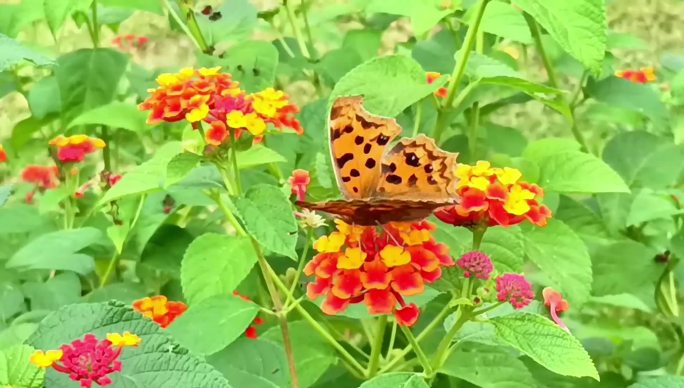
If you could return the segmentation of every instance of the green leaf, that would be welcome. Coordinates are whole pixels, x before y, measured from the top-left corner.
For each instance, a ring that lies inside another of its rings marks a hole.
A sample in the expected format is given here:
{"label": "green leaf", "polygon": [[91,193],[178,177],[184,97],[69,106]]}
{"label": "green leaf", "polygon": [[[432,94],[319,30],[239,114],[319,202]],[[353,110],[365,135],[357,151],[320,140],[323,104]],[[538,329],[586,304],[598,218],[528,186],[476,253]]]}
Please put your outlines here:
{"label": "green leaf", "polygon": [[7,387],[38,388],[44,386],[45,370],[32,365],[28,360],[35,349],[30,346],[21,344],[0,350],[0,386]]}
{"label": "green leaf", "polygon": [[6,207],[0,208],[0,235],[16,233],[28,233],[40,228],[44,224],[45,220],[40,215],[37,209],[31,205],[15,205],[11,207]]}
{"label": "green leaf", "polygon": [[257,259],[249,237],[235,236],[230,236],[219,234],[209,233],[196,238],[188,247],[183,258],[181,269],[181,281],[184,295],[190,304],[200,302],[215,295],[230,295],[238,286],[243,279],[248,275]]}
{"label": "green leaf", "polygon": [[6,263],[6,268],[16,268],[22,270],[40,269],[61,270],[69,270],[84,275],[91,273],[95,267],[92,257],[78,252],[83,249],[102,240],[102,233],[97,229],[90,227],[78,228],[80,229],[62,230],[43,234],[31,241],[16,252]]}
{"label": "green leaf", "polygon": [[76,274],[69,272],[59,274],[43,283],[41,282],[27,282],[22,285],[23,293],[31,300],[31,310],[56,310],[65,305],[79,302],[81,295],[81,285],[79,277]]}
{"label": "green leaf", "polygon": [[607,24],[604,0],[573,0],[557,1],[535,0],[516,0],[515,4],[533,17],[551,36],[560,46],[564,50],[596,74],[600,73],[605,53],[607,42]]}
{"label": "green leaf", "polygon": [[[326,370],[336,362],[333,349],[317,335],[313,335],[311,327],[307,322],[301,321],[288,322],[289,331],[295,359],[295,365],[301,387],[308,387],[312,385],[324,374]],[[261,339],[281,345],[282,341],[282,335],[279,326],[274,326],[260,336]]]}
{"label": "green leaf", "polygon": [[417,374],[405,372],[401,372],[399,373],[388,373],[377,376],[365,382],[358,387],[360,388],[429,388],[423,377],[422,377]]}
{"label": "green leaf", "polygon": [[524,250],[524,242],[522,234],[519,227],[492,227],[487,229],[481,244],[481,250],[489,255],[498,271],[503,272],[520,272],[523,266]]}
{"label": "green leaf", "polygon": [[[525,44],[531,44],[533,41],[527,24],[521,12],[517,10],[510,4],[498,1],[490,1],[485,10],[480,26],[482,31]],[[470,7],[465,18],[471,25],[475,7]]]}
{"label": "green leaf", "polygon": [[639,225],[645,222],[660,219],[668,219],[674,215],[683,213],[684,211],[677,208],[675,202],[672,198],[671,194],[654,192],[648,189],[643,189],[636,194],[630,207],[626,222],[626,226]]}
{"label": "green leaf", "polygon": [[[200,13],[196,13],[196,17],[203,36],[204,36],[209,46],[214,46],[218,43],[226,41],[234,42],[238,42],[242,41],[249,36],[254,28],[257,24],[257,9],[247,0],[231,0],[233,1],[224,2],[222,6],[213,9],[214,12],[220,14],[219,20],[211,20],[209,16]],[[248,72],[252,69],[244,69]]]}
{"label": "green leaf", "polygon": [[82,49],[69,53],[58,58],[55,73],[61,96],[62,108],[62,116],[65,122],[69,122],[84,112],[109,103],[114,99],[118,85],[128,64],[128,56],[111,49],[101,49]]}
{"label": "green leaf", "polygon": [[59,31],[67,18],[73,13],[81,11],[86,11],[90,6],[93,0],[44,0],[43,3],[46,21],[53,35],[56,39]]}
{"label": "green leaf", "polygon": [[659,252],[655,249],[631,240],[626,240],[603,247],[592,254],[593,272],[594,276],[592,288],[593,294],[597,296],[627,293],[633,294],[651,302],[655,288],[655,284],[664,269],[654,261],[654,257]]}
{"label": "green leaf", "polygon": [[457,345],[455,352],[451,354],[441,369],[441,373],[467,381],[473,385],[485,387],[494,387],[503,386],[511,388],[524,388],[534,386],[534,379],[522,361],[507,347],[465,342]]}
{"label": "green leaf", "polygon": [[341,96],[347,96],[364,95],[364,106],[372,113],[393,118],[409,106],[438,89],[444,83],[435,81],[432,85],[427,83],[425,72],[413,59],[399,55],[390,55],[371,59],[354,68],[336,83],[330,97],[330,101]]}
{"label": "green leaf", "polygon": [[244,41],[230,47],[226,52],[224,59],[219,62],[224,65],[226,71],[230,71],[234,79],[240,82],[240,86],[249,93],[257,92],[272,86],[274,84],[279,57],[277,49],[270,42],[260,41]]}
{"label": "green leaf", "polygon": [[[634,131],[632,132],[623,132],[614,137],[608,142],[603,151],[603,159],[624,178],[625,182],[631,187],[665,188],[675,185],[684,167],[684,147],[674,144],[668,139],[659,137],[644,131]],[[669,166],[669,168],[662,168],[662,166]]]}
{"label": "green leaf", "polygon": [[251,187],[244,196],[235,200],[235,206],[241,216],[247,231],[265,248],[275,253],[296,259],[297,255],[295,249],[297,238],[297,224],[289,200],[281,190],[274,186],[262,184]]}
{"label": "green leaf", "polygon": [[158,14],[163,15],[162,3],[156,0],[98,0],[98,3],[106,7],[112,7],[145,11]]}
{"label": "green leaf", "polygon": [[237,387],[264,388],[285,388],[291,386],[288,366],[283,348],[279,344],[260,339],[254,340],[242,338],[234,342],[221,352],[214,354],[208,358],[208,362],[220,371]]}
{"label": "green leaf", "polygon": [[286,158],[277,152],[265,146],[257,144],[243,151],[238,151],[238,167],[241,169],[245,169],[267,164],[276,163],[282,163],[287,162]]}
{"label": "green leaf", "polygon": [[29,61],[37,66],[50,66],[54,65],[54,61],[51,59],[28,48],[22,45],[13,39],[5,35],[0,33],[0,72],[10,69],[12,67],[25,61]]}
{"label": "green leaf", "polygon": [[213,354],[221,350],[234,341],[246,330],[258,312],[258,307],[254,304],[232,295],[215,295],[191,306],[181,317],[177,318],[167,330],[181,345],[186,347],[194,353],[205,355]]}
{"label": "green leaf", "polygon": [[573,304],[582,304],[589,298],[591,289],[592,275],[592,266],[591,259],[584,243],[570,228],[561,221],[552,218],[546,227],[540,228],[530,228],[523,233],[525,244],[525,252],[529,259],[534,263],[554,282],[554,286]]}
{"label": "green leaf", "polygon": [[[141,337],[142,341],[138,348],[127,348],[121,353],[122,371],[110,375],[113,381],[113,386],[143,386],[150,387],[167,386],[215,388],[231,388],[225,378],[208,364],[172,341],[166,332],[150,320],[128,307],[113,303],[93,303],[69,305],[51,314],[41,322],[39,328],[27,342],[38,349],[56,349],[63,344],[67,344],[77,339],[82,339],[85,334],[91,333],[100,339],[104,339],[107,333],[128,331]],[[59,388],[73,387],[73,383],[68,376],[50,369],[47,374],[47,386]]]}
{"label": "green leaf", "polygon": [[492,318],[489,322],[494,325],[497,337],[528,356],[541,365],[551,371],[561,375],[579,377],[587,376],[599,380],[598,373],[590,357],[577,339],[548,319],[536,314],[522,313],[516,313]]}
{"label": "green leaf", "polygon": [[[60,113],[62,108],[60,92],[56,77],[50,76],[41,79],[34,84],[29,91],[27,99],[29,104],[30,109],[34,118],[38,120],[46,119],[46,117],[52,113]],[[41,123],[37,123],[35,131],[39,130]]]}
{"label": "green leaf", "polygon": [[37,21],[45,18],[42,3],[43,0],[21,0],[23,1],[10,3],[4,1],[0,8],[0,32],[14,38],[21,32],[23,28]]}
{"label": "green leaf", "polygon": [[684,388],[684,378],[680,376],[668,375],[652,377],[647,377],[629,386],[628,388]]}
{"label": "green leaf", "polygon": [[[540,168],[540,175],[539,184],[546,190],[562,193],[610,193],[629,192],[629,188],[618,174],[602,161],[593,155],[575,150],[557,151],[552,153],[550,148],[543,152],[531,152],[525,151],[523,155],[526,159],[535,162]],[[542,140],[542,144],[549,144]],[[533,147],[534,142],[528,147]]]}
{"label": "green leaf", "polygon": [[430,30],[443,18],[456,10],[440,7],[442,3],[436,0],[396,0],[392,1],[378,0],[372,0],[367,3],[366,8],[366,13],[384,13],[393,15],[406,16],[410,18],[414,33],[417,35],[422,35]]}
{"label": "green leaf", "polygon": [[174,157],[182,152],[182,146],[180,142],[169,142],[157,149],[153,157],[125,174],[119,182],[109,190],[105,194],[99,202],[100,205],[130,195],[146,193],[161,189],[167,187],[176,182],[167,179],[167,166]]}
{"label": "green leaf", "polygon": [[195,169],[202,158],[201,156],[190,152],[184,152],[174,156],[169,162],[166,169],[166,182],[165,186],[167,187],[173,184],[181,181],[191,173]]}
{"label": "green leaf", "polygon": [[116,128],[120,128],[136,132],[143,132],[150,128],[146,123],[147,118],[147,114],[139,110],[135,105],[118,101],[114,101],[110,103],[84,112],[75,118],[68,124],[68,128],[72,128],[81,125],[101,125]]}

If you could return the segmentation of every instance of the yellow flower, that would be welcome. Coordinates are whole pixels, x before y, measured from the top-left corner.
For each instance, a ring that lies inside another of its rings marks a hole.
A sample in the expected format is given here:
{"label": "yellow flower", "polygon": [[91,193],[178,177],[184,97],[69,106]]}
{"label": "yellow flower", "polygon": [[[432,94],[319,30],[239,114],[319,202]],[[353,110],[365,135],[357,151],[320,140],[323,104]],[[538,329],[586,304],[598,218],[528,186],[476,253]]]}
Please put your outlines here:
{"label": "yellow flower", "polygon": [[321,237],[315,241],[313,246],[315,250],[321,253],[332,253],[339,252],[341,248],[345,242],[345,235],[339,232],[332,232],[330,235]]}
{"label": "yellow flower", "polygon": [[343,221],[338,219],[334,220],[338,231],[348,237],[351,242],[358,242],[364,230],[364,227],[355,225],[350,225]]}
{"label": "yellow flower", "polygon": [[477,189],[485,193],[487,189],[490,184],[490,180],[484,177],[479,177],[475,176],[477,177],[472,177],[468,183],[467,181],[467,186],[473,188]]}
{"label": "yellow flower", "polygon": [[359,248],[347,248],[344,255],[339,258],[337,265],[337,269],[357,269],[361,267],[365,261],[367,254]]}
{"label": "yellow flower", "polygon": [[37,350],[30,356],[30,362],[34,365],[41,368],[46,368],[51,366],[62,358],[63,354],[63,350],[49,350],[45,352],[41,350]]}
{"label": "yellow flower", "polygon": [[142,341],[140,337],[127,331],[122,334],[118,333],[109,333],[105,336],[113,346],[118,347],[137,347]]}
{"label": "yellow flower", "polygon": [[288,105],[288,102],[283,91],[272,88],[268,88],[252,95],[253,99],[252,105],[255,111],[260,114],[269,118],[272,118],[276,116],[278,110]]}
{"label": "yellow flower", "polygon": [[176,74],[168,73],[164,73],[159,75],[156,79],[156,81],[160,86],[164,87],[168,87],[173,86],[179,83],[180,81]]}
{"label": "yellow flower", "polygon": [[184,81],[189,79],[193,77],[195,75],[195,71],[194,69],[190,67],[186,67],[186,68],[181,69],[177,76],[180,81]]}
{"label": "yellow flower", "polygon": [[520,185],[516,185],[511,188],[508,197],[503,207],[509,213],[515,215],[522,215],[527,213],[530,209],[530,207],[527,201],[535,198],[535,194],[530,191],[523,189]]}
{"label": "yellow flower", "polygon": [[189,112],[186,115],[186,120],[187,120],[192,123],[201,121],[202,120],[207,117],[207,116],[209,112],[209,106],[206,104],[202,104],[197,108],[193,109]]}
{"label": "yellow flower", "polygon": [[510,185],[514,184],[522,177],[522,173],[518,170],[513,168],[507,167],[502,168],[504,169],[495,169],[495,173],[498,179],[502,184],[506,185]]}
{"label": "yellow flower", "polygon": [[198,69],[198,72],[201,76],[206,77],[217,75],[220,71],[222,67],[218,66],[217,67],[207,68],[202,68]]}
{"label": "yellow flower", "polygon": [[247,124],[243,111],[233,110],[226,116],[226,121],[229,127],[236,129],[245,128]]}
{"label": "yellow flower", "polygon": [[255,113],[250,113],[244,116],[247,123],[245,127],[253,136],[260,136],[265,132],[266,128],[266,123]]}
{"label": "yellow flower", "polygon": [[408,263],[411,261],[411,257],[410,253],[406,251],[401,246],[388,245],[383,248],[380,252],[380,256],[383,262],[387,267],[391,267],[400,266]]}
{"label": "yellow flower", "polygon": [[426,242],[430,240],[431,234],[429,230],[421,229],[423,230],[414,230],[409,231],[408,233],[404,232],[401,233],[401,237],[406,245],[413,246],[417,245],[421,245]]}
{"label": "yellow flower", "polygon": [[494,172],[492,171],[490,162],[486,161],[477,161],[476,165],[472,167],[472,175],[477,176],[489,176],[493,175]]}

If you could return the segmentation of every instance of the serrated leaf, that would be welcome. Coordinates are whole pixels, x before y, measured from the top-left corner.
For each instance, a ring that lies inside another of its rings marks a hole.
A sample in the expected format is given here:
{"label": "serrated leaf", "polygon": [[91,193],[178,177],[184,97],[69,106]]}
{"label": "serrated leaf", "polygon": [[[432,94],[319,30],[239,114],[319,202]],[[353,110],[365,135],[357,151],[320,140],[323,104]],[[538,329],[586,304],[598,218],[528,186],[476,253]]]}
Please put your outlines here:
{"label": "serrated leaf", "polygon": [[443,18],[456,10],[444,7],[440,7],[441,3],[435,0],[395,0],[391,1],[379,0],[372,0],[367,3],[366,8],[366,13],[384,13],[394,15],[406,16],[410,18],[413,29],[416,35],[421,35],[427,32],[438,23]]}
{"label": "serrated leaf", "polygon": [[384,388],[388,387],[397,388],[429,388],[423,377],[422,377],[417,374],[404,372],[398,373],[389,373],[377,376],[365,382],[358,387],[361,388]]}
{"label": "serrated leaf", "polygon": [[99,204],[103,204],[126,196],[151,192],[168,186],[176,182],[171,182],[166,179],[168,163],[183,150],[180,142],[169,142],[158,148],[152,158],[124,174],[122,178],[118,183],[105,193]]}
{"label": "serrated leaf", "polygon": [[109,103],[114,99],[118,85],[126,69],[128,62],[128,57],[121,53],[111,49],[81,49],[64,55],[58,58],[55,73],[61,96],[62,116],[65,122],[69,122],[84,112]]}
{"label": "serrated leaf", "polygon": [[428,84],[426,80],[425,71],[413,59],[399,55],[391,55],[371,59],[354,68],[336,83],[330,97],[331,103],[336,97],[360,95],[364,95],[364,106],[372,113],[393,118],[412,104],[433,92],[442,85],[445,81]]}
{"label": "serrated leaf", "polygon": [[[226,41],[237,42],[244,40],[252,31],[257,23],[257,10],[253,4],[247,0],[234,0],[224,3],[219,7],[214,8],[212,12],[220,14],[219,20],[211,20],[210,16],[197,12],[196,17],[202,33],[210,46],[214,46],[218,43]],[[244,69],[248,72],[252,69]]]}
{"label": "serrated leaf", "polygon": [[43,0],[43,4],[46,21],[54,37],[56,38],[60,29],[66,20],[73,12],[84,11],[88,9],[93,0]]}
{"label": "serrated leaf", "polygon": [[279,344],[261,339],[254,340],[242,338],[234,342],[222,351],[209,357],[207,361],[224,374],[235,386],[255,388],[285,388],[290,386],[290,376],[284,350]]}
{"label": "serrated leaf", "polygon": [[22,345],[16,345],[0,350],[0,386],[7,387],[38,388],[44,386],[45,370],[37,367],[28,362],[31,355],[35,349],[31,346],[20,344]]}
{"label": "serrated leaf", "polygon": [[114,101],[106,105],[100,106],[82,113],[68,124],[68,128],[72,128],[80,125],[101,125],[116,128],[126,129],[135,132],[143,132],[151,128],[146,124],[147,114],[139,110],[135,105],[118,101]]}
{"label": "serrated leaf", "polygon": [[183,258],[181,269],[181,281],[184,295],[191,304],[199,302],[215,295],[230,295],[238,286],[243,279],[248,275],[257,259],[249,237],[231,236],[209,233],[196,238],[188,247]]}
{"label": "serrated leaf", "polygon": [[280,189],[271,185],[262,184],[251,187],[244,196],[235,200],[235,206],[241,216],[247,231],[265,248],[275,253],[286,256],[294,260],[297,256],[295,250],[297,239],[297,224],[289,201]]}
{"label": "serrated leaf", "polygon": [[10,69],[12,67],[25,61],[29,61],[37,66],[52,66],[55,61],[28,48],[22,45],[13,39],[5,35],[0,33],[0,72]]}
{"label": "serrated leaf", "polygon": [[592,265],[590,256],[584,243],[570,228],[561,221],[552,218],[546,227],[540,228],[528,228],[523,234],[525,242],[525,252],[529,259],[534,263],[554,282],[554,286],[573,304],[581,305],[589,298],[591,289],[592,275]]}
{"label": "serrated leaf", "polygon": [[526,313],[516,313],[493,318],[487,321],[494,325],[497,337],[528,356],[538,363],[551,371],[561,375],[579,377],[587,376],[599,380],[598,373],[591,359],[578,340],[570,334],[562,329],[550,320],[539,315]]}
{"label": "serrated leaf", "polygon": [[604,0],[571,0],[557,1],[535,0],[516,0],[515,4],[533,17],[551,36],[560,46],[564,50],[595,73],[600,73],[604,57],[607,43],[607,29],[606,12]]}
{"label": "serrated leaf", "polygon": [[527,388],[535,385],[533,377],[524,364],[509,348],[502,346],[494,346],[483,344],[464,342],[457,345],[456,349],[449,357],[440,370],[441,373],[467,381],[477,386],[488,387]]}
{"label": "serrated leaf", "polygon": [[56,310],[65,305],[79,302],[81,295],[81,285],[79,277],[76,274],[69,272],[59,274],[45,282],[25,282],[22,286],[25,295],[31,302],[31,310]]}
{"label": "serrated leaf", "polygon": [[481,244],[481,250],[489,255],[496,269],[501,272],[518,272],[522,270],[524,253],[523,235],[518,227],[493,227],[487,229]]}
{"label": "serrated leaf", "polygon": [[[208,364],[178,345],[157,325],[133,310],[118,303],[90,303],[66,306],[50,315],[41,322],[38,329],[27,342],[38,349],[56,349],[77,339],[82,339],[85,334],[91,333],[100,339],[104,339],[107,333],[128,331],[141,337],[142,341],[139,347],[125,349],[120,356],[122,367],[121,372],[110,374],[114,386],[135,387],[141,386],[158,387],[169,386],[215,388],[230,388],[229,384],[221,374]],[[46,386],[60,388],[72,388],[74,383],[68,376],[50,369],[47,373]]]}
{"label": "serrated leaf", "polygon": [[253,303],[245,301],[235,295],[216,295],[189,306],[188,310],[180,317],[175,320],[167,330],[179,343],[197,354],[208,355],[218,352],[237,339],[248,327],[258,312],[258,307]]}
{"label": "serrated leaf", "polygon": [[630,207],[626,222],[627,226],[637,225],[650,221],[660,219],[669,219],[674,215],[683,213],[684,211],[678,208],[675,202],[672,198],[671,194],[654,192],[648,189],[642,189],[635,195]]}
{"label": "serrated leaf", "polygon": [[6,263],[6,268],[16,268],[20,270],[40,269],[61,270],[69,270],[84,275],[91,273],[94,269],[94,262],[92,257],[78,252],[102,239],[102,233],[97,229],[90,227],[78,228],[80,229],[62,230],[44,234],[31,241],[16,252]]}
{"label": "serrated leaf", "polygon": [[[482,31],[525,44],[532,44],[532,38],[527,24],[522,14],[510,4],[498,1],[490,1],[484,12],[480,26]],[[470,7],[465,19],[471,21],[474,14],[474,7]]]}

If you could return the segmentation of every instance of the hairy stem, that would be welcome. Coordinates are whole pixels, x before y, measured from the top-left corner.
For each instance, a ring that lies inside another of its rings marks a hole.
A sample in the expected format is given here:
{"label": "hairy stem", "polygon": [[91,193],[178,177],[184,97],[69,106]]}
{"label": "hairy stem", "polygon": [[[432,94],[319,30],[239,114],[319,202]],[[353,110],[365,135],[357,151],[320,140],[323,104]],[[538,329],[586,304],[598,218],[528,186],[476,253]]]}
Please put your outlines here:
{"label": "hairy stem", "polygon": [[376,374],[378,367],[382,351],[382,347],[384,336],[385,331],[387,323],[387,316],[384,315],[378,318],[377,327],[375,331],[371,348],[371,353],[367,371],[367,377],[372,378]]}
{"label": "hairy stem", "polygon": [[430,361],[420,346],[416,338],[408,327],[400,326],[410,344],[420,363],[423,368],[426,375],[432,375],[432,369]]}

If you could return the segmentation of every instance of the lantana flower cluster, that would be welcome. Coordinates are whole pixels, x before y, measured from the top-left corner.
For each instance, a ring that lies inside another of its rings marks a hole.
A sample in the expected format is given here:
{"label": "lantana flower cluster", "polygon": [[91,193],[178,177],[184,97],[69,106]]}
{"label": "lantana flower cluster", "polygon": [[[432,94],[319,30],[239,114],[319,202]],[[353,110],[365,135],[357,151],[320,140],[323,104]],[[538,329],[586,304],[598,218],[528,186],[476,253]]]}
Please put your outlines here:
{"label": "lantana flower cluster", "polygon": [[301,125],[294,115],[299,112],[299,108],[289,101],[289,97],[282,91],[269,88],[259,92],[250,94],[241,89],[239,83],[233,80],[229,73],[222,73],[220,67],[195,69],[186,68],[177,73],[162,74],[157,78],[158,88],[149,90],[150,97],[139,105],[139,109],[151,111],[148,124],[186,120],[198,129],[204,121],[208,126],[204,134],[206,143],[217,146],[229,140],[231,130],[237,140],[244,132],[248,132],[258,140],[264,135],[269,124],[280,130],[290,128],[299,134],[304,133]]}
{"label": "lantana flower cluster", "polygon": [[653,67],[644,67],[637,70],[619,70],[615,72],[615,76],[636,83],[644,84],[647,83],[655,82],[656,78],[655,71]]}
{"label": "lantana flower cluster", "polygon": [[457,191],[461,199],[459,204],[438,209],[434,215],[444,222],[458,226],[512,226],[527,220],[538,226],[545,226],[552,213],[548,208],[540,203],[543,198],[543,189],[534,184],[521,181],[522,174],[519,170],[507,167],[501,168],[493,168],[487,161],[478,161],[475,166],[460,163],[456,168],[456,174],[459,180]]}
{"label": "lantana flower cluster", "polygon": [[187,309],[187,305],[182,302],[169,301],[167,297],[163,295],[159,295],[151,297],[147,297],[134,301],[132,306],[134,310],[140,313],[144,316],[152,320],[163,328],[167,328],[172,322],[183,314]]}
{"label": "lantana flower cluster", "polygon": [[68,374],[71,380],[79,382],[81,388],[90,388],[94,383],[100,386],[106,386],[112,384],[110,374],[121,371],[123,364],[118,360],[124,347],[138,347],[142,340],[137,335],[127,332],[122,333],[108,333],[105,340],[99,340],[94,334],[86,334],[82,340],[78,339],[55,350],[37,350],[30,356],[30,362],[34,365],[41,368],[47,368],[51,367],[58,372]]}
{"label": "lantana flower cluster", "polygon": [[407,304],[403,298],[423,294],[426,283],[433,283],[442,275],[442,267],[454,265],[446,245],[435,242],[431,234],[435,226],[425,221],[410,223],[390,223],[381,227],[367,226],[353,226],[336,219],[337,230],[328,235],[320,237],[314,244],[314,249],[319,253],[305,266],[304,273],[308,276],[314,276],[315,280],[308,284],[307,295],[311,300],[321,296],[325,297],[321,307],[325,314],[334,315],[341,313],[351,304],[364,302],[371,314],[394,314],[398,323],[405,326],[412,326],[417,320],[421,310],[414,304]]}
{"label": "lantana flower cluster", "polygon": [[106,145],[104,141],[98,138],[92,137],[82,134],[67,136],[60,135],[50,141],[49,144],[57,148],[57,157],[61,163],[77,163],[83,161],[86,155],[96,152],[98,150],[103,149]]}

